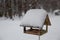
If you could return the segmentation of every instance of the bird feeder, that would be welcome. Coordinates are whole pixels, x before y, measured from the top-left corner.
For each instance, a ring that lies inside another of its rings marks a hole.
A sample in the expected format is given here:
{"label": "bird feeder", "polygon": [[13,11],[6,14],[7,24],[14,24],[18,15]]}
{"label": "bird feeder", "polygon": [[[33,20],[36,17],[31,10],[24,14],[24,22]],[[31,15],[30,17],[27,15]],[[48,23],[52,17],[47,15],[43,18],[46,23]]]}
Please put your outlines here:
{"label": "bird feeder", "polygon": [[[21,24],[19,25],[23,26],[23,32],[27,34],[38,35],[42,35],[48,32],[48,26],[52,24],[51,23],[48,15],[46,11],[42,9],[32,9],[28,11],[27,12],[23,18]],[[45,26],[46,29],[44,31],[43,27],[45,24],[46,28]],[[30,29],[27,29],[28,26]],[[45,15],[45,13],[46,13],[46,14]],[[43,16],[42,17],[42,15],[43,15]],[[29,25],[29,23],[30,23],[30,24]],[[40,24],[40,25],[39,26],[39,24]]]}

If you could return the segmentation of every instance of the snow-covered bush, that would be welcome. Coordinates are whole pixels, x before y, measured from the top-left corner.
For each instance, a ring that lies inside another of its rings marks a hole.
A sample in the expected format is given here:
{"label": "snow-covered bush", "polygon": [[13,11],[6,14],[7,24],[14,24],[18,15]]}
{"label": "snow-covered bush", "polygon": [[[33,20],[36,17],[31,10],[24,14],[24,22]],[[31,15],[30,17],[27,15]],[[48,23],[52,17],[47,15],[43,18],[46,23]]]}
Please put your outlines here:
{"label": "snow-covered bush", "polygon": [[54,9],[53,14],[58,15],[60,15],[60,10],[58,9],[56,10],[55,11]]}

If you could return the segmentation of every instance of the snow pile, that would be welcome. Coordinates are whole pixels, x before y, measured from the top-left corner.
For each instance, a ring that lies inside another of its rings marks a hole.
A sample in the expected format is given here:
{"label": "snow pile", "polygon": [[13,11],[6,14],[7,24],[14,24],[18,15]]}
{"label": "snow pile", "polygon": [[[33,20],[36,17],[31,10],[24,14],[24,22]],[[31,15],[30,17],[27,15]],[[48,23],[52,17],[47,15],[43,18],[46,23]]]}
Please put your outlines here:
{"label": "snow pile", "polygon": [[60,11],[59,9],[55,10],[54,9],[54,13]]}
{"label": "snow pile", "polygon": [[25,26],[29,26],[38,27],[42,27],[46,17],[47,13],[44,9],[30,9],[30,11],[29,9],[22,20],[21,24],[19,25]]}
{"label": "snow pile", "polygon": [[54,9],[53,14],[57,14],[55,13],[60,14],[60,10],[58,9],[56,10],[55,11]]}

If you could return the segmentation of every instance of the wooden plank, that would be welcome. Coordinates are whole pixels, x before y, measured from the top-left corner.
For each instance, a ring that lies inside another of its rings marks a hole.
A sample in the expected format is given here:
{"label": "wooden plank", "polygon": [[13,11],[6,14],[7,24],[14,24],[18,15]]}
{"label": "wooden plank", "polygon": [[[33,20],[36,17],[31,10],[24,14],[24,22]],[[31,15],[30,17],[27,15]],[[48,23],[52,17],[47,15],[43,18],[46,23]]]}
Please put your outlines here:
{"label": "wooden plank", "polygon": [[27,32],[24,33],[28,34],[37,35],[42,35],[48,32],[45,30],[34,29],[30,30],[31,29],[25,31]]}
{"label": "wooden plank", "polygon": [[46,25],[46,30],[48,33],[48,25]]}

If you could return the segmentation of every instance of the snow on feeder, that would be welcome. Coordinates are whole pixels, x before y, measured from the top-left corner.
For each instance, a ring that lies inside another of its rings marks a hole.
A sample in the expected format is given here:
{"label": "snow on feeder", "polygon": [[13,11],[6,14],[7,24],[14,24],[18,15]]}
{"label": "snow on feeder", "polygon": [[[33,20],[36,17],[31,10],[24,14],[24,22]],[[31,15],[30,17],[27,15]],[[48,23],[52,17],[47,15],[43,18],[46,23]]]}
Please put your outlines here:
{"label": "snow on feeder", "polygon": [[[48,14],[44,9],[31,9],[27,11],[21,22],[20,26],[23,26],[24,28],[24,33],[36,35],[42,35],[48,32],[48,25],[51,25]],[[46,30],[43,29],[43,25],[46,25]],[[28,26],[30,29],[27,29]]]}

